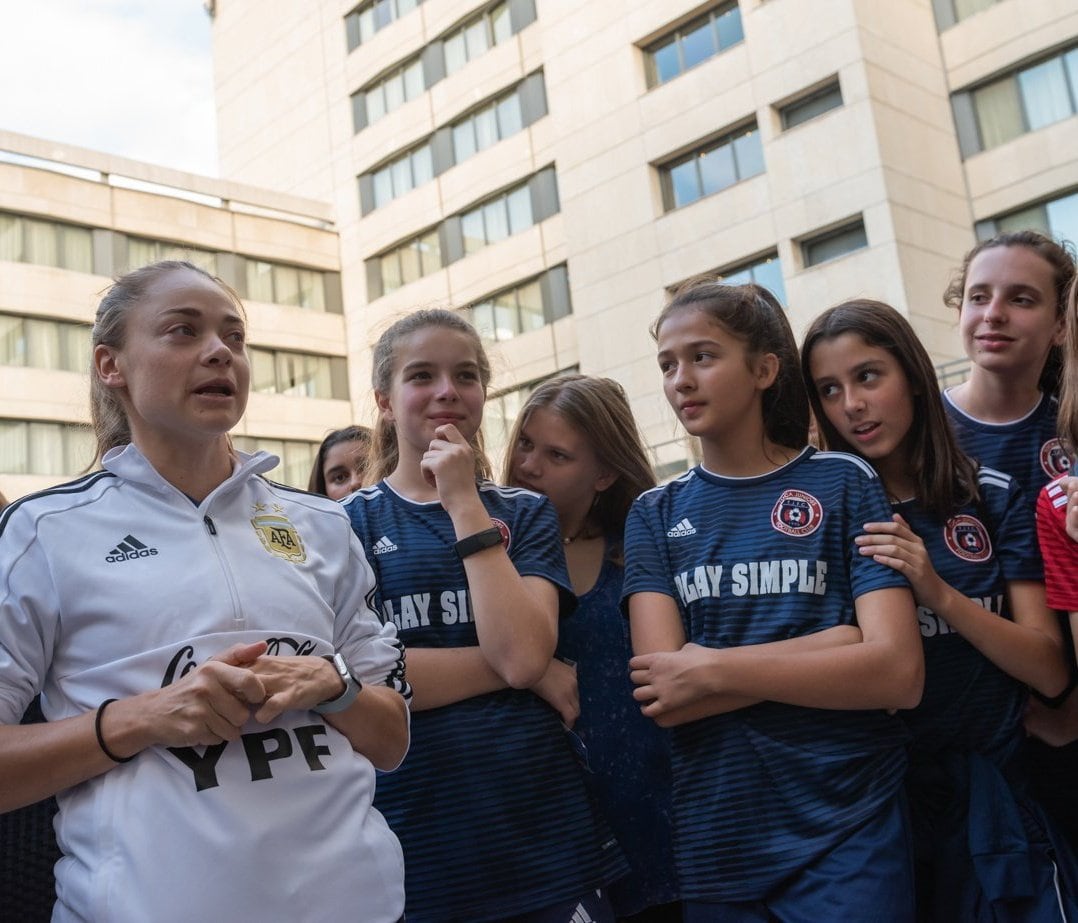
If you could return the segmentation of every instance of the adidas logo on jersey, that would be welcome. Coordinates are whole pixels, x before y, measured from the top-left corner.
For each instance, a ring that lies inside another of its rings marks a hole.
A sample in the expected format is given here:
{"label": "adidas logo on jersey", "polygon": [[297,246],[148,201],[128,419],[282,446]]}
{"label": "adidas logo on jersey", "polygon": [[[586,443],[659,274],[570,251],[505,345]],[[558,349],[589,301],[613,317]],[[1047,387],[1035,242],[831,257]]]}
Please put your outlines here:
{"label": "adidas logo on jersey", "polygon": [[391,541],[387,536],[383,536],[373,545],[373,553],[376,555],[392,552],[398,550],[398,546]]}
{"label": "adidas logo on jersey", "polygon": [[697,530],[686,517],[666,532],[668,537],[683,537],[695,534]]}
{"label": "adidas logo on jersey", "polygon": [[129,533],[116,547],[109,552],[105,559],[108,563],[116,563],[158,555],[158,549],[148,547]]}

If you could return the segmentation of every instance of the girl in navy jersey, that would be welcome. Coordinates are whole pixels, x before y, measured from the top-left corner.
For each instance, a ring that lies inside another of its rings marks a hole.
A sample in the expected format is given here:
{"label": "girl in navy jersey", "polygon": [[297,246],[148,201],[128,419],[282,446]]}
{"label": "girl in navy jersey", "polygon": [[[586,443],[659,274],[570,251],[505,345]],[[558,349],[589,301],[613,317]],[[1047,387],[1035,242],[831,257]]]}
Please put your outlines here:
{"label": "girl in navy jersey", "polygon": [[491,370],[476,331],[458,316],[445,310],[420,310],[391,325],[374,348],[373,386],[380,414],[373,441],[369,481],[346,505],[355,530],[368,548],[380,581],[375,602],[384,619],[395,623],[408,649],[409,674],[415,689],[412,750],[401,771],[379,782],[378,805],[403,843],[407,873],[406,908],[409,922],[513,920],[541,923],[612,919],[608,903],[597,891],[625,870],[613,837],[601,830],[558,714],[540,695],[561,703],[544,682],[556,644],[558,613],[570,611],[573,600],[555,511],[545,498],[525,490],[491,484],[479,429]]}
{"label": "girl in navy jersey", "polygon": [[618,916],[639,923],[680,920],[674,874],[670,822],[669,744],[665,732],[640,714],[634,703],[626,665],[631,655],[627,622],[619,608],[623,575],[623,535],[626,515],[634,498],[656,484],[623,389],[611,379],[568,374],[543,383],[530,394],[514,427],[504,473],[505,482],[542,493],[550,499],[558,514],[570,578],[579,602],[574,613],[560,624],[557,657],[550,669],[561,672],[567,688],[575,695],[579,680],[579,714],[572,728],[585,745],[590,772],[584,777],[630,862],[631,874],[611,887],[611,897]]}
{"label": "girl in navy jersey", "polygon": [[862,524],[888,515],[888,503],[876,475],[861,459],[807,448],[808,400],[799,372],[795,342],[780,304],[759,286],[700,283],[681,291],[663,310],[654,328],[665,393],[687,431],[700,439],[704,464],[636,500],[626,526],[626,597],[635,652],[630,674],[645,714],[673,727],[675,854],[687,920],[868,919],[911,920],[913,884],[901,789],[908,732],[888,710],[915,706],[920,698],[924,668],[912,596],[904,577],[855,551]]}
{"label": "girl in navy jersey", "polygon": [[[850,301],[822,313],[809,327],[802,350],[802,369],[825,447],[857,453],[872,463],[892,500],[893,516],[865,525],[865,534],[856,539],[860,553],[905,574],[914,589],[925,656],[925,693],[919,706],[900,715],[914,734],[906,785],[914,834],[919,918],[926,920],[1060,920],[1077,909],[1061,881],[1044,813],[1029,797],[1015,756],[1023,736],[1022,717],[1028,686],[1049,697],[1059,694],[1068,681],[1058,623],[1046,605],[1031,508],[1014,478],[972,462],[957,446],[938,393],[932,362],[908,322],[893,308],[875,301]],[[1069,885],[1070,856],[1064,861]]]}
{"label": "girl in navy jersey", "polygon": [[[1016,478],[1031,506],[1046,483],[1066,472],[1068,459],[1057,438],[1056,421],[1065,296],[1076,270],[1072,253],[1050,238],[1033,230],[1001,234],[972,248],[944,294],[944,303],[957,310],[964,348],[972,363],[968,381],[944,392],[944,403],[961,448],[978,462]],[[1031,739],[1026,751],[1036,792],[1066,835],[1073,848],[1078,849],[1078,789],[1072,783],[1078,768],[1078,745],[1059,750]],[[1052,725],[1066,719],[1035,699],[1031,701],[1029,731],[1046,739],[1053,737]],[[1078,700],[1050,703],[1078,711]]]}

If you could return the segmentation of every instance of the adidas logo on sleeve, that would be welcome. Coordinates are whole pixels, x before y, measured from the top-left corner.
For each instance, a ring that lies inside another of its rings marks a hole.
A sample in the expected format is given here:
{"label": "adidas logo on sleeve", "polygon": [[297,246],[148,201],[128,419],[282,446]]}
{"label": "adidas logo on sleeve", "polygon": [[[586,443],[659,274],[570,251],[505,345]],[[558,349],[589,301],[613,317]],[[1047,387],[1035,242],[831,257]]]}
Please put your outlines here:
{"label": "adidas logo on sleeve", "polygon": [[391,541],[387,536],[383,535],[380,539],[376,541],[373,547],[373,551],[374,555],[380,555],[398,550],[398,546]]}
{"label": "adidas logo on sleeve", "polygon": [[684,518],[667,531],[666,536],[676,538],[683,537],[695,534],[697,530],[687,518]]}
{"label": "adidas logo on sleeve", "polygon": [[116,563],[158,555],[158,550],[147,546],[129,533],[118,545],[109,552],[105,559],[108,563]]}

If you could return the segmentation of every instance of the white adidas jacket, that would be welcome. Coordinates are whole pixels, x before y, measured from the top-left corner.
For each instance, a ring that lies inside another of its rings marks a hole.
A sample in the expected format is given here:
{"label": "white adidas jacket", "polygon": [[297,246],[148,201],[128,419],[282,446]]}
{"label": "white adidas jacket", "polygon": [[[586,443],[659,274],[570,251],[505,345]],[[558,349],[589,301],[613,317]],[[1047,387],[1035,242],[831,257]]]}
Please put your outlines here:
{"label": "white adidas jacket", "polygon": [[[38,690],[50,721],[94,710],[105,698],[120,698],[160,687],[234,643],[268,640],[272,654],[341,652],[363,683],[389,683],[406,695],[402,651],[392,626],[383,626],[368,603],[375,585],[372,571],[341,507],[330,500],[267,482],[259,475],[277,462],[268,454],[242,455],[232,475],[198,506],[160,476],[133,445],[107,453],[104,471],[17,501],[0,515],[0,723],[16,723]],[[312,712],[289,712],[267,725],[248,722],[241,740],[212,748],[152,749],[60,795],[58,838],[65,855],[57,865],[58,899],[53,921],[338,920],[394,923],[403,913],[403,861],[398,841],[372,805],[376,771],[337,731]]]}

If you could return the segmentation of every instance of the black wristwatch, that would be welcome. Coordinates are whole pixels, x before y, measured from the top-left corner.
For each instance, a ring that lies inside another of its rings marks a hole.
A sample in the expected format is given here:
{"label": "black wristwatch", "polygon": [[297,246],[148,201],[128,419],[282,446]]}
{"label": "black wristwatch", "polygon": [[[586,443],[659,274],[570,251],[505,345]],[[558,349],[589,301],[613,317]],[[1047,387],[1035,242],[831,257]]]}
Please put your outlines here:
{"label": "black wristwatch", "polygon": [[459,558],[463,559],[482,550],[502,544],[503,540],[501,532],[498,527],[492,525],[491,527],[465,537],[455,543],[454,548]]}
{"label": "black wristwatch", "polygon": [[337,652],[332,655],[323,655],[325,659],[332,663],[345,684],[345,690],[336,697],[325,701],[313,707],[313,711],[322,714],[330,714],[342,711],[349,707],[354,701],[362,687],[361,683],[351,672],[341,653]]}

